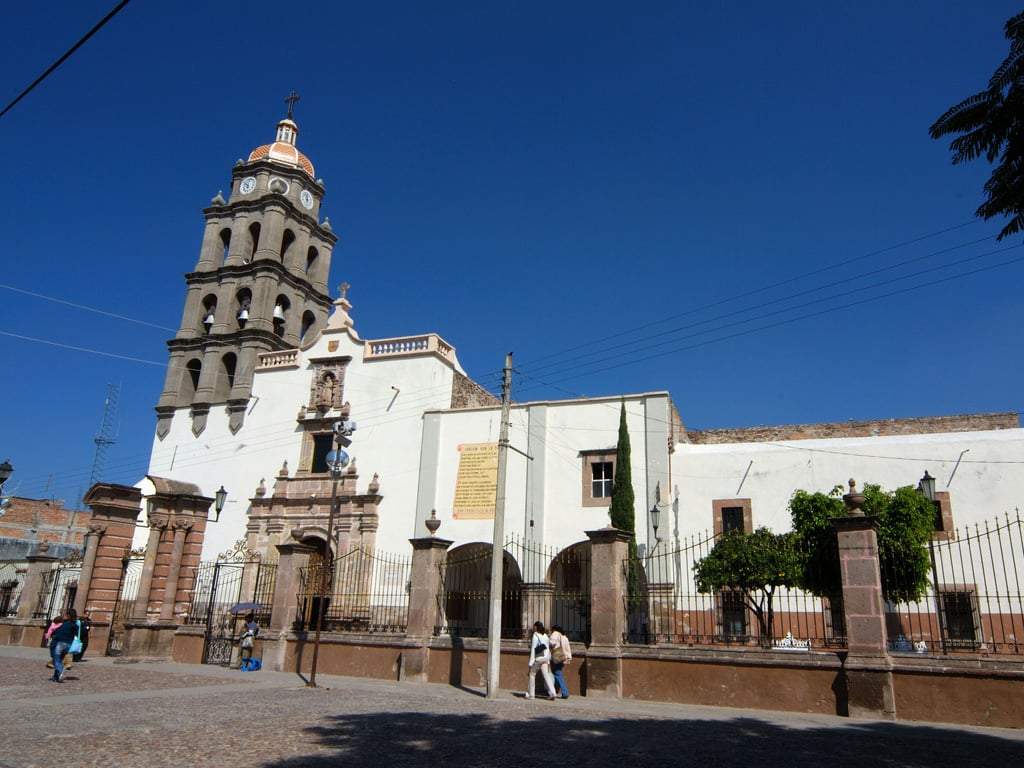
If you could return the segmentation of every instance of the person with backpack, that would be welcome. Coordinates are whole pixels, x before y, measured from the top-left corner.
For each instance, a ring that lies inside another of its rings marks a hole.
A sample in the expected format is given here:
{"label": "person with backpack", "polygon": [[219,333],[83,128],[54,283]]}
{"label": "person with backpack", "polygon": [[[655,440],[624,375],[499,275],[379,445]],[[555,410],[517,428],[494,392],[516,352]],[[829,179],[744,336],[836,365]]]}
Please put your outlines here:
{"label": "person with backpack", "polygon": [[80,628],[80,623],[77,618],[77,612],[73,609],[68,609],[62,624],[51,633],[49,641],[49,648],[54,669],[53,682],[63,683],[66,670],[63,661],[64,657],[68,652],[75,653],[81,650],[81,641],[79,636]]}
{"label": "person with backpack", "polygon": [[547,691],[549,700],[555,700],[554,681],[550,670],[551,652],[551,645],[544,624],[538,621],[534,623],[530,639],[529,674],[526,698],[533,699],[535,694],[535,678],[538,671],[542,674]]}
{"label": "person with backpack", "polygon": [[562,628],[558,625],[553,625],[550,637],[552,660],[551,666],[556,688],[562,699],[569,699],[569,690],[563,672],[565,666],[571,662],[572,656],[570,643]]}

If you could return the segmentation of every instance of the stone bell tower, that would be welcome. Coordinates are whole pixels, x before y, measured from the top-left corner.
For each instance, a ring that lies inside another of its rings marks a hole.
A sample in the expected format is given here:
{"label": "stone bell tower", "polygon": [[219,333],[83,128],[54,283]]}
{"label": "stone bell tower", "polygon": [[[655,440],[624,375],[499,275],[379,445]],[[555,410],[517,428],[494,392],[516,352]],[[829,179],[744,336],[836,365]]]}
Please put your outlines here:
{"label": "stone bell tower", "polygon": [[252,149],[246,161],[239,159],[234,165],[229,200],[218,193],[204,211],[206,224],[199,258],[194,270],[185,275],[187,292],[180,330],[168,343],[170,358],[165,385],[156,409],[158,416],[157,437],[167,436],[173,418],[190,417],[197,437],[205,429],[211,406],[224,404],[232,433],[242,428],[259,353],[308,345],[325,325],[331,304],[326,288],[333,245],[337,239],[327,219],[320,221],[319,214],[324,188],[322,180],[315,178],[313,163],[295,146],[299,130],[292,113],[297,96],[294,92],[287,98],[288,115],[278,123],[275,142]]}

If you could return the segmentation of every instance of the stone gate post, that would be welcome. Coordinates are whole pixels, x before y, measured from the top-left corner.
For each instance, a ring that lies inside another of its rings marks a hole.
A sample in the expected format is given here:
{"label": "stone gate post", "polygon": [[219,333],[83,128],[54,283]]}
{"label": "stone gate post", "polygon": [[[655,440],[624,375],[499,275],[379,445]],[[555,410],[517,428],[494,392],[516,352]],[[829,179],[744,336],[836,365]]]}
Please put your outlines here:
{"label": "stone gate post", "polygon": [[848,692],[848,707],[850,717],[877,719],[882,718],[895,719],[896,713],[890,657],[888,651],[877,541],[877,518],[866,516],[861,508],[865,497],[856,491],[855,481],[850,479],[850,492],[843,497],[848,509],[847,516],[833,521],[837,536],[842,582],[842,593],[848,644],[848,653],[844,666]]}
{"label": "stone gate post", "polygon": [[141,511],[141,492],[137,487],[108,483],[95,483],[83,498],[92,513],[75,606],[79,614],[89,611],[91,618],[90,645],[98,649],[106,649],[113,613],[121,583],[125,559],[129,555],[138,517]]}
{"label": "stone gate post", "polygon": [[429,653],[429,643],[438,620],[438,607],[443,589],[442,568],[452,541],[431,536],[409,539],[413,549],[410,579],[411,583],[406,634],[410,647],[402,651],[400,679],[422,682],[427,680]]}
{"label": "stone gate post", "polygon": [[297,618],[297,611],[300,570],[308,561],[309,554],[315,551],[313,547],[301,544],[296,541],[276,545],[278,559],[273,594],[270,625],[266,632],[261,632],[259,640],[262,648],[262,661],[267,668],[284,672],[287,655],[287,638]]}
{"label": "stone gate post", "polygon": [[587,532],[591,545],[591,643],[587,652],[587,695],[598,697],[620,697],[622,688],[621,651],[626,624],[625,609],[626,581],[623,565],[628,556],[633,533],[609,527]]}
{"label": "stone gate post", "polygon": [[[31,620],[36,612],[41,610],[39,594],[47,574],[51,569],[53,563],[60,559],[49,553],[49,542],[44,541],[39,544],[35,553],[27,557],[28,566],[25,580],[22,589],[17,612],[17,619]],[[46,616],[39,619],[40,624],[52,617]]]}

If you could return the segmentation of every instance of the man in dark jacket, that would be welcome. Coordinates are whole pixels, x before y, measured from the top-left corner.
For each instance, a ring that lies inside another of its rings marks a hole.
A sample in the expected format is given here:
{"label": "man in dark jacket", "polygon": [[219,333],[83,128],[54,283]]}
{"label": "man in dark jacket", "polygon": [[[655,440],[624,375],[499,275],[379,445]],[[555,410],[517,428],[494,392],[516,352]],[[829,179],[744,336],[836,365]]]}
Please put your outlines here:
{"label": "man in dark jacket", "polygon": [[64,674],[63,659],[69,649],[72,642],[78,634],[77,612],[73,609],[69,609],[65,616],[65,621],[51,634],[49,647],[54,668],[53,682],[63,682]]}
{"label": "man in dark jacket", "polygon": [[73,661],[77,663],[81,661],[88,647],[89,637],[89,632],[91,628],[91,616],[87,610],[79,621],[80,638],[82,647],[80,652],[73,655]]}

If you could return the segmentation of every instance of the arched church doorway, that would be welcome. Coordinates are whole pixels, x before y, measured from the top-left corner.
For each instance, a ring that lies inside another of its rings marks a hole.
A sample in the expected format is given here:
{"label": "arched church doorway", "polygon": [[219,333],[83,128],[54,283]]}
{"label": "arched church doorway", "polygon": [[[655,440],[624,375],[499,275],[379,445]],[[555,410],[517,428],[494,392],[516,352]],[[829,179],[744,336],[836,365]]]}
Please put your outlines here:
{"label": "arched church doorway", "polygon": [[[438,620],[438,633],[459,637],[486,637],[488,633],[492,548],[491,543],[475,542],[457,547],[450,551],[441,567],[443,588]],[[522,613],[522,576],[518,563],[510,553],[503,552],[502,637],[517,638],[524,636]]]}

